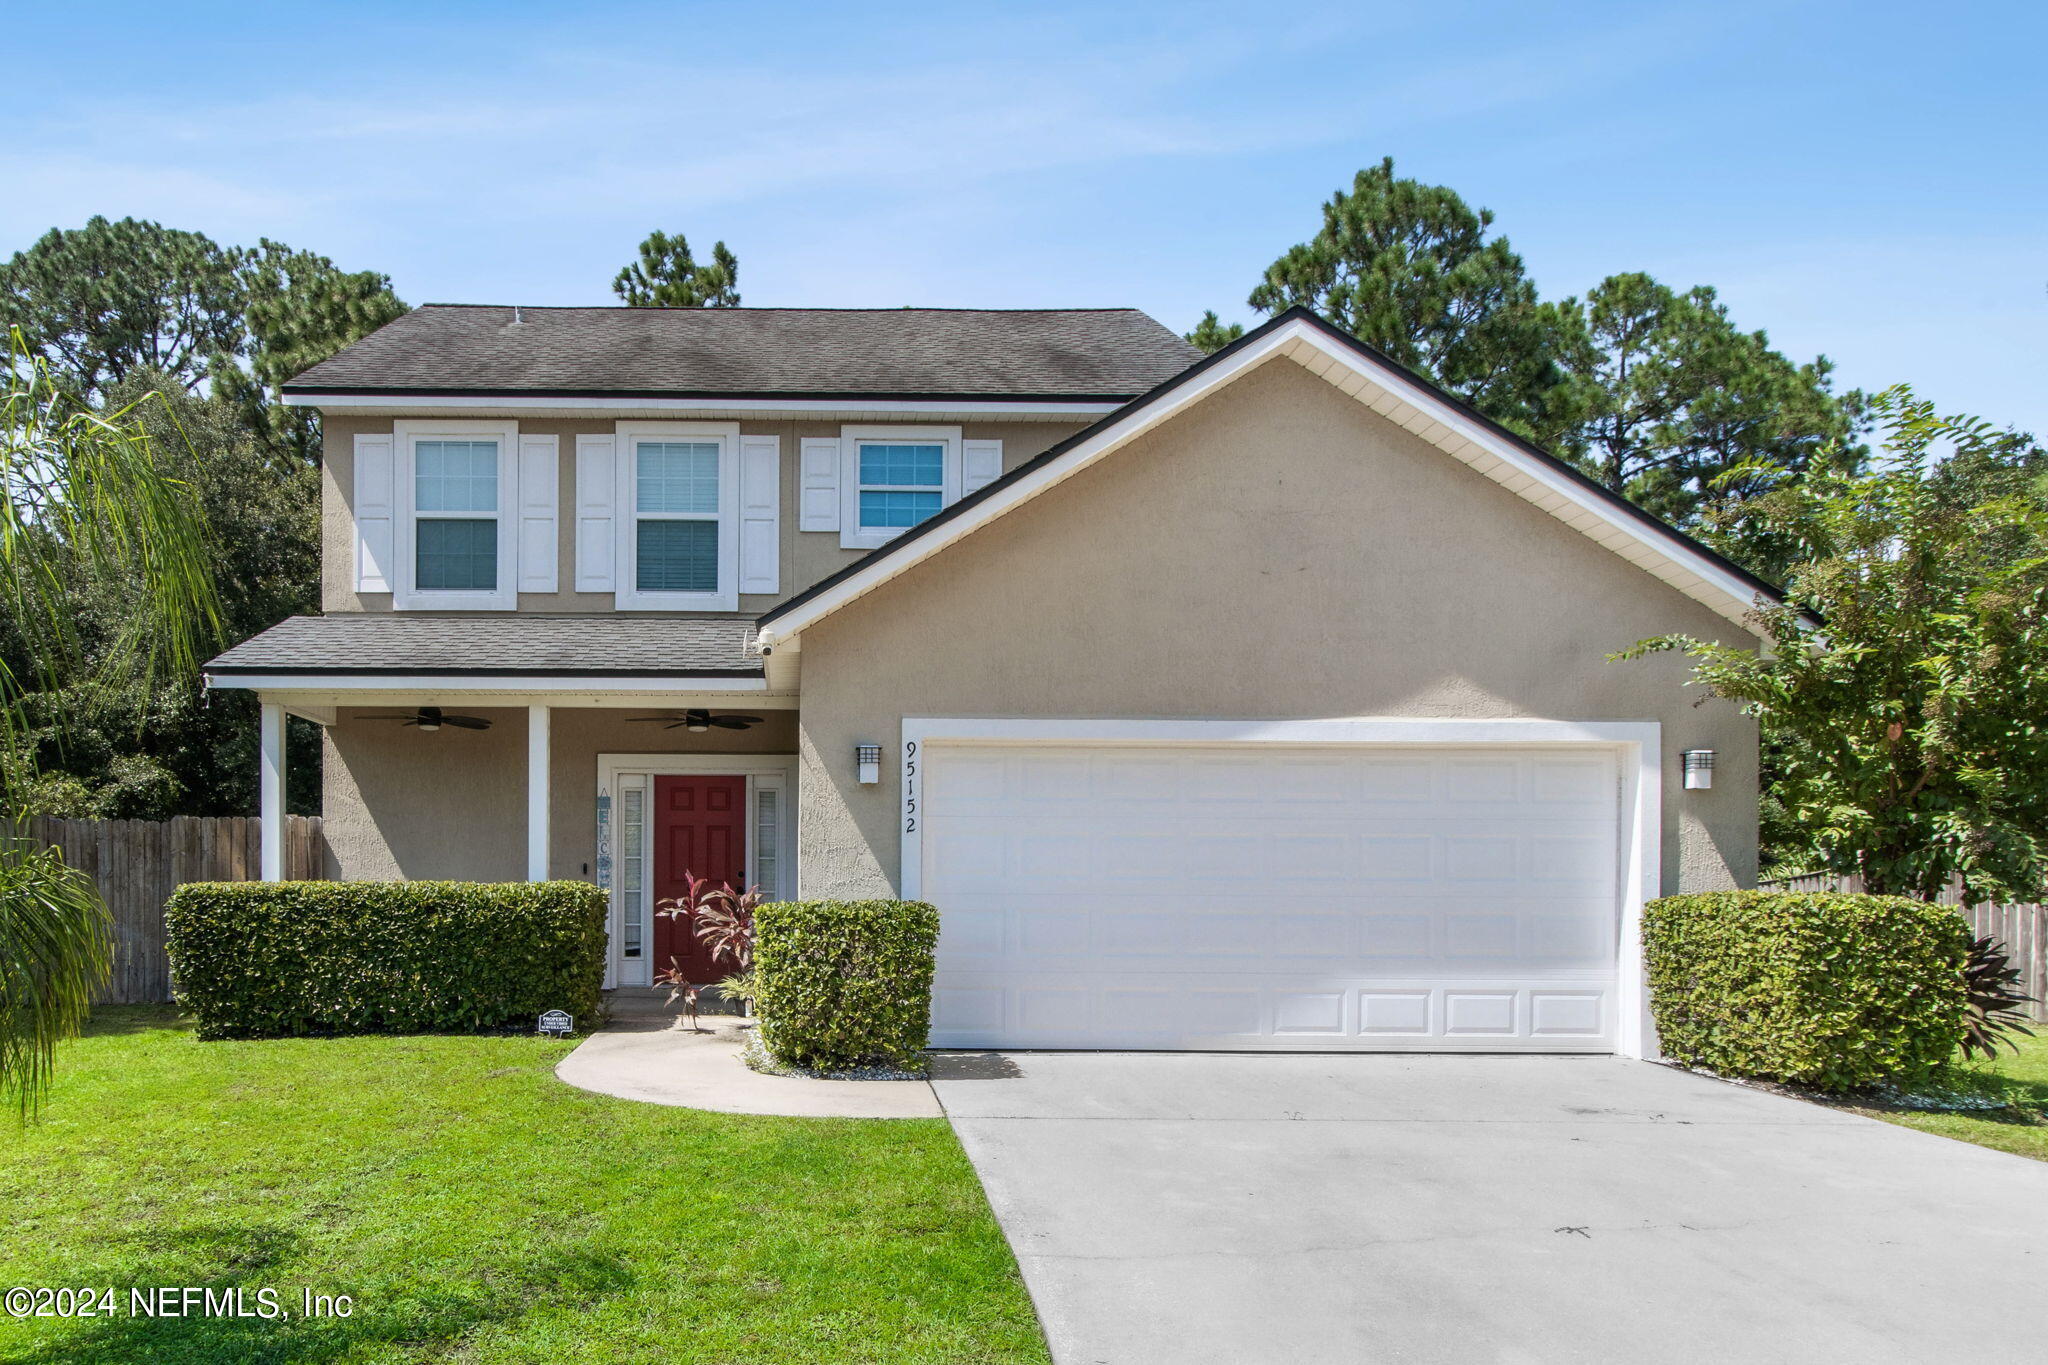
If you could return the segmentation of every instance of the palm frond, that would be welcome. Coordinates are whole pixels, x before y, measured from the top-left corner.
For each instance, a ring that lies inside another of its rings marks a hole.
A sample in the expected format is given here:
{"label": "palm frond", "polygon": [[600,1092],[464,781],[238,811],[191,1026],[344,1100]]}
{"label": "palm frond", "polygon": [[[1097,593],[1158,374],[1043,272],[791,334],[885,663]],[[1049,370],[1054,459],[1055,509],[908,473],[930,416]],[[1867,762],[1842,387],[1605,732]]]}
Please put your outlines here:
{"label": "palm frond", "polygon": [[12,334],[9,378],[0,409],[0,601],[28,638],[41,683],[79,675],[80,650],[68,587],[78,575],[125,579],[134,585],[138,602],[107,647],[98,651],[84,675],[91,682],[139,673],[151,681],[169,672],[189,672],[220,632],[221,613],[212,578],[213,553],[195,490],[175,473],[175,464],[155,447],[134,406],[104,412],[85,407],[26,347],[18,330]]}
{"label": "palm frond", "polygon": [[55,849],[34,847],[20,838],[0,842],[0,1102],[12,1102],[25,1119],[37,1109],[47,1088],[56,1043],[75,1034],[85,1021],[92,998],[111,971],[110,918],[90,875],[66,865]]}
{"label": "palm frond", "polygon": [[[222,628],[208,535],[196,490],[177,476],[175,463],[155,448],[135,406],[97,411],[55,378],[13,329],[0,397],[0,606],[17,632],[22,666],[0,669],[0,846],[0,1101],[10,1097],[26,1118],[46,1094],[56,1044],[79,1029],[110,966],[109,918],[91,877],[66,865],[58,853],[16,837],[37,772],[24,701],[30,688],[65,686],[74,706],[91,707],[115,680],[139,677],[147,683],[192,670]],[[84,577],[130,584],[134,601],[108,640],[94,640],[88,656],[73,611],[72,584]]]}

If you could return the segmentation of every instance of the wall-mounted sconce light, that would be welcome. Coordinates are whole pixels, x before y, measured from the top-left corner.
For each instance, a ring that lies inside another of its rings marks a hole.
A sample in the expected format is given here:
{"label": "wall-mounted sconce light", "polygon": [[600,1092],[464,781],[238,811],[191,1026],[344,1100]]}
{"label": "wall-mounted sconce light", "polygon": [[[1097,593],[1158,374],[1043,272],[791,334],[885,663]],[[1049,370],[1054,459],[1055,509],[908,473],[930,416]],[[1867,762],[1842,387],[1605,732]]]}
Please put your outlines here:
{"label": "wall-mounted sconce light", "polygon": [[881,748],[879,744],[862,743],[856,745],[857,780],[860,784],[869,785],[878,784],[880,777]]}
{"label": "wall-mounted sconce light", "polygon": [[1683,786],[1687,789],[1708,789],[1712,788],[1715,751],[1710,749],[1693,749],[1682,751]]}

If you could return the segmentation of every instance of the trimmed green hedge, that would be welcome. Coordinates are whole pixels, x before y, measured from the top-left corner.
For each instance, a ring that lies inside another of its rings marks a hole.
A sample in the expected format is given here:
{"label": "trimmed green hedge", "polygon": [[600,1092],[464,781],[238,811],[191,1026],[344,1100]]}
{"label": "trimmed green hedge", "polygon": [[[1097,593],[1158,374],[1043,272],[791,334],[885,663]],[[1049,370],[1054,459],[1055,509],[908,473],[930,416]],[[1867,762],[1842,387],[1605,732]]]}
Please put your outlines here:
{"label": "trimmed green hedge", "polygon": [[940,925],[937,908],[921,902],[879,900],[853,902],[786,902],[761,906],[756,912],[754,953],[755,1007],[763,1044],[773,1060],[786,1065],[832,1071],[879,1063],[917,1068],[928,1037],[934,950]]}
{"label": "trimmed green hedge", "polygon": [[1962,1036],[1965,1002],[1962,972],[1970,938],[1963,919],[1953,908],[1907,898],[1841,894],[1726,892],[1665,897],[1647,905],[1644,915],[1644,942],[1653,1014],[1665,1056],[1723,1074],[1783,1081],[1835,1092],[1861,1089],[1885,1080],[1909,1086],[1924,1080],[1953,1056]]}
{"label": "trimmed green hedge", "polygon": [[167,945],[181,1003],[196,1016],[202,1039],[473,1030],[532,1024],[546,1009],[566,1009],[581,1026],[599,1013],[606,942],[606,893],[588,883],[311,882],[197,883],[180,887],[166,906]]}

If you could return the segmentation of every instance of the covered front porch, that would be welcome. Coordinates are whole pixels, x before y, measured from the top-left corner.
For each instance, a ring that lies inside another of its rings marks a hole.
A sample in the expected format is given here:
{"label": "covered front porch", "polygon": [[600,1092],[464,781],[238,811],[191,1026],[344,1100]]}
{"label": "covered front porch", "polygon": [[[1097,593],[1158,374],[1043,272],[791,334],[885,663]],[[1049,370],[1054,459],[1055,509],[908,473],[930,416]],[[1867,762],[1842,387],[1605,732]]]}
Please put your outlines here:
{"label": "covered front porch", "polygon": [[281,880],[287,716],[321,726],[328,876],[348,880],[589,880],[609,889],[612,905],[607,986],[647,986],[671,956],[708,981],[724,972],[690,959],[695,946],[674,920],[652,914],[656,902],[680,893],[685,872],[794,895],[797,698],[792,678],[771,680],[763,658],[743,651],[749,623],[724,618],[412,618],[365,616],[296,619],[222,656],[208,666],[208,686],[255,690],[261,706],[261,876]]}

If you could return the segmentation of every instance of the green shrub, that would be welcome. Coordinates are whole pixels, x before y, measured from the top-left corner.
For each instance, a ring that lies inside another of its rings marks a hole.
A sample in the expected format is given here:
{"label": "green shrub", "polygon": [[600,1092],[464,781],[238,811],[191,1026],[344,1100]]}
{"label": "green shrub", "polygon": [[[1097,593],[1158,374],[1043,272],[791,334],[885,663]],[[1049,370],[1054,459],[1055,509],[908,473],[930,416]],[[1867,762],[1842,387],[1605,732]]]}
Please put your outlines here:
{"label": "green shrub", "polygon": [[1662,1050],[1671,1059],[1730,1075],[1779,1080],[1839,1093],[1890,1080],[1908,1086],[1925,1080],[1952,1057],[1963,1036],[1965,1001],[1963,968],[1970,941],[1963,919],[1953,908],[1907,898],[1841,894],[1729,892],[1665,897],[1647,905],[1644,916],[1644,941],[1652,1009]]}
{"label": "green shrub", "polygon": [[606,944],[606,896],[587,883],[312,882],[198,883],[180,887],[166,906],[167,945],[181,1003],[196,1016],[202,1039],[490,1029],[533,1022],[545,1009],[565,1009],[581,1023],[599,1013]]}
{"label": "green shrub", "polygon": [[772,1059],[785,1065],[831,1071],[878,1063],[916,1068],[928,1036],[934,949],[939,929],[938,910],[926,903],[880,900],[852,902],[787,902],[761,906],[755,914],[754,1001],[763,1043]]}

